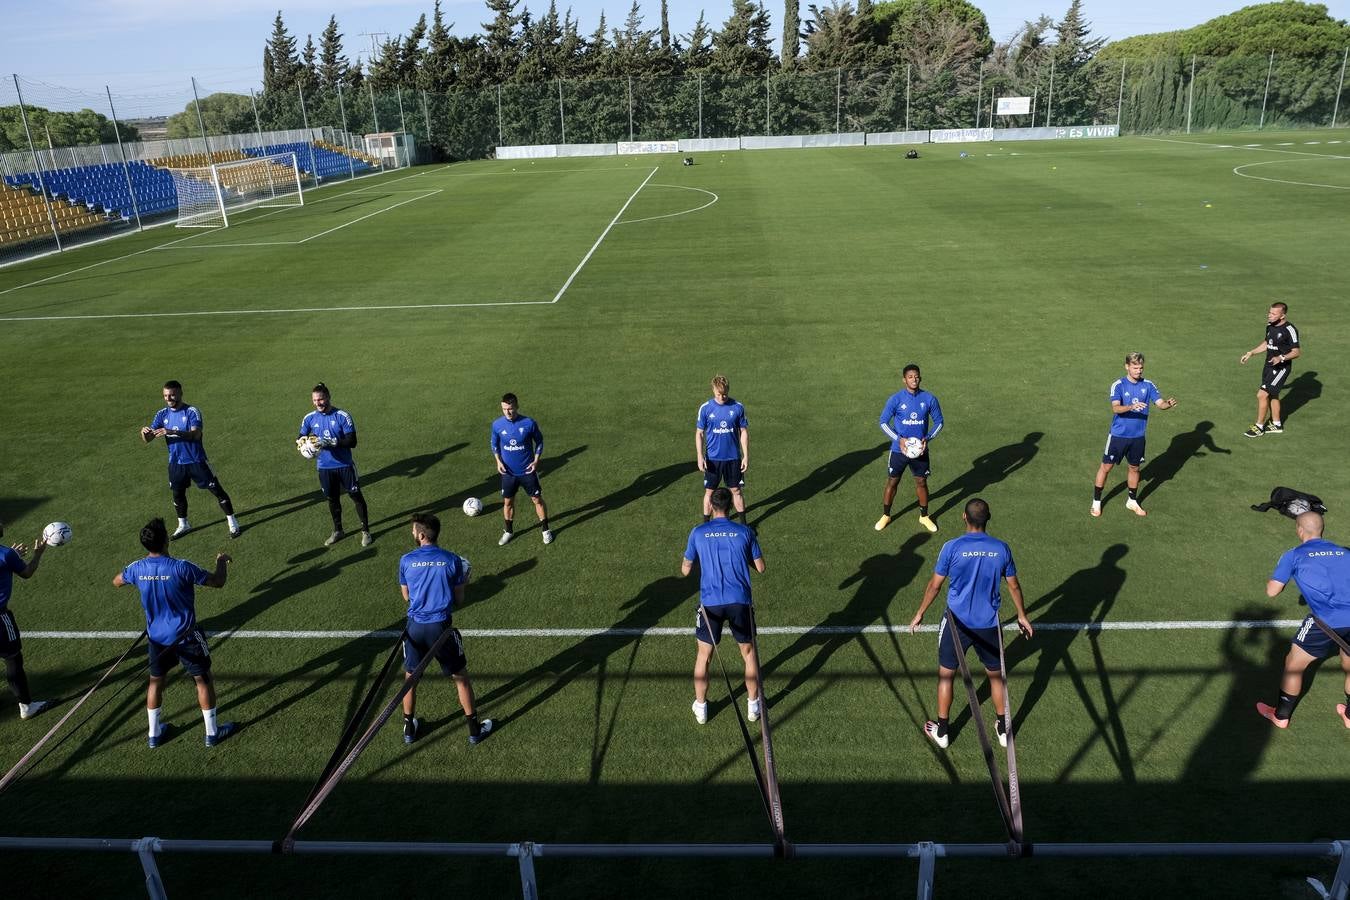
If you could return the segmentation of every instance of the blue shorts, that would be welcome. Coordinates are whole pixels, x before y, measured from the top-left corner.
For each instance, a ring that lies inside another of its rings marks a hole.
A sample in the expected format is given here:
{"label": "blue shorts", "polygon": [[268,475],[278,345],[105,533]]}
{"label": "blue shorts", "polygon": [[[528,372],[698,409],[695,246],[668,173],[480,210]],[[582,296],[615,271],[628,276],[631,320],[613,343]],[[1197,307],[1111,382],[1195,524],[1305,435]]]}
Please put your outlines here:
{"label": "blue shorts", "polygon": [[355,466],[344,466],[336,468],[322,468],[317,470],[322,492],[328,498],[338,497],[343,491],[349,494],[360,494],[360,487]]}
{"label": "blue shorts", "polygon": [[889,455],[888,468],[888,476],[892,478],[900,478],[907,467],[915,478],[927,478],[931,471],[929,456],[926,450],[920,457],[910,458],[901,452],[893,451]]}
{"label": "blue shorts", "polygon": [[11,659],[22,652],[21,635],[11,610],[7,609],[0,610],[0,659]]}
{"label": "blue shorts", "polygon": [[1143,463],[1145,456],[1145,440],[1144,436],[1134,437],[1125,437],[1110,435],[1102,459],[1103,464],[1114,465],[1124,460],[1130,467],[1138,467]]}
{"label": "blue shorts", "polygon": [[207,462],[200,463],[182,464],[170,463],[168,468],[169,478],[169,485],[172,491],[176,493],[186,490],[190,482],[195,483],[200,489],[213,490],[217,485],[216,477]]}
{"label": "blue shorts", "polygon": [[501,475],[501,494],[503,498],[514,498],[519,488],[523,487],[527,495],[532,498],[540,496],[542,490],[538,475],[534,473],[518,474],[508,474]]}
{"label": "blue shorts", "polygon": [[[695,634],[697,641],[715,646],[719,642],[724,622],[729,625],[733,636],[738,644],[748,644],[752,642],[753,634],[753,621],[749,604],[736,603],[701,607],[702,612],[696,611],[696,625]],[[706,624],[704,612],[707,618]]]}
{"label": "blue shorts", "polygon": [[725,485],[729,488],[740,488],[744,483],[744,479],[741,466],[741,460],[739,458],[730,460],[707,460],[704,476],[704,486],[706,490],[716,489],[720,483]]}
{"label": "blue shorts", "polygon": [[[968,651],[973,645],[981,662],[988,672],[1001,672],[998,626],[987,628],[969,628],[957,618],[963,648]],[[950,633],[950,623],[945,611],[939,627],[938,648],[939,665],[950,670],[959,670],[959,663],[954,642]]]}
{"label": "blue shorts", "polygon": [[[1316,659],[1321,659],[1336,655],[1340,649],[1336,644],[1316,623],[1310,614],[1302,622],[1292,642]],[[1344,640],[1350,643],[1350,627],[1333,629]]]}
{"label": "blue shorts", "polygon": [[162,645],[152,641],[148,642],[149,664],[149,672],[152,677],[162,677],[179,662],[192,677],[204,677],[210,674],[211,662],[209,649],[204,632],[194,626],[172,645]]}
{"label": "blue shorts", "polygon": [[435,658],[444,674],[450,675],[460,673],[466,669],[467,661],[463,651],[462,638],[458,630],[453,628],[449,619],[441,622],[431,623],[419,623],[408,619],[406,624],[407,634],[404,640],[405,671],[410,672],[414,671],[444,631],[449,629],[452,633],[442,645]]}

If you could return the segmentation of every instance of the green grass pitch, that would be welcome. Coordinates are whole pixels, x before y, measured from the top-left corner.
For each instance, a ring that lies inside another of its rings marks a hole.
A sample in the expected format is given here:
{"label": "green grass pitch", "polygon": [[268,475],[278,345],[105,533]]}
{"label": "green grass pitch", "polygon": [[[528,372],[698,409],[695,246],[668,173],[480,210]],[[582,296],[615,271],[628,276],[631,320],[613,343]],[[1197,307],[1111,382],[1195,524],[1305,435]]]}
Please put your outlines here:
{"label": "green grass pitch", "polygon": [[[696,154],[692,168],[671,157],[494,161],[413,169],[310,192],[303,209],[247,211],[222,230],[161,229],[0,270],[0,507],[8,541],[31,540],[48,520],[70,521],[74,542],[50,551],[34,581],[17,581],[11,606],[25,632],[135,631],[143,624],[135,592],[110,587],[148,516],[172,517],[163,446],[138,441],[170,377],[204,414],[206,449],[247,530],[233,543],[209,494],[190,492],[194,532],[172,550],[205,565],[222,548],[236,557],[226,589],[198,591],[199,618],[218,633],[397,629],[403,609],[395,577],[412,511],[441,513],[444,544],[472,560],[476,578],[456,622],[462,629],[690,628],[697,585],[677,568],[702,492],[692,459],[693,419],[713,374],[726,373],[752,424],[747,494],[769,568],[754,594],[761,626],[907,625],[943,541],[960,533],[960,504],[978,493],[994,508],[990,531],[1013,545],[1033,622],[1161,622],[1156,631],[1046,631],[1008,643],[1028,837],[1034,841],[1287,840],[1343,838],[1349,733],[1333,718],[1343,681],[1334,660],[1321,668],[1289,731],[1276,733],[1251,708],[1273,694],[1291,629],[1180,628],[1167,623],[1300,618],[1292,591],[1272,603],[1261,590],[1279,553],[1296,542],[1289,520],[1247,510],[1280,483],[1319,493],[1333,512],[1327,536],[1345,542],[1342,410],[1350,327],[1342,313],[1350,200],[1350,132],[923,147],[917,161],[895,148]],[[450,684],[431,676],[418,694],[431,733],[410,749],[387,727],[301,836],[311,839],[576,842],[765,841],[769,834],[724,690],[714,682],[712,721],[700,729],[690,717],[691,636],[469,636],[465,642],[482,710],[502,731],[471,751]],[[236,739],[206,753],[189,683],[171,678],[164,711],[181,735],[153,753],[144,746],[143,675],[137,668],[93,698],[90,721],[0,799],[4,834],[188,838],[281,838],[388,649],[388,640],[224,635],[213,642],[222,718],[245,724]],[[789,838],[799,841],[1003,841],[980,751],[958,689],[956,740],[941,754],[919,732],[935,701],[934,635],[777,633],[761,638]],[[543,896],[903,896],[914,890],[912,861],[591,862],[541,859]],[[235,896],[249,889],[294,896],[471,890],[475,896],[519,896],[513,860],[165,857],[160,860],[170,895]],[[1317,863],[939,862],[938,888],[1042,896],[1204,895],[1305,896],[1304,875],[1331,875]],[[934,537],[920,531],[906,477],[892,526],[875,533],[885,463],[877,413],[913,360],[948,418],[933,448]],[[331,526],[312,471],[291,443],[318,380],[358,423],[357,455],[377,541],[320,547]],[[1102,519],[1087,514],[1109,415],[1105,393],[1133,349],[1177,409],[1152,413],[1141,520],[1124,510],[1123,469],[1113,474]],[[545,548],[527,502],[518,506],[516,541],[498,548],[500,512],[486,431],[508,389],[547,435],[543,484],[558,541]],[[1237,359],[1262,338],[1266,305],[1284,299],[1304,341],[1282,435],[1247,441],[1260,367]],[[128,855],[31,854],[6,895],[137,894],[140,866]],[[30,636],[24,650],[35,695],[72,702],[128,641]],[[0,766],[15,762],[56,717],[22,722],[9,699],[0,705]],[[487,508],[474,520],[458,511],[472,494]]]}

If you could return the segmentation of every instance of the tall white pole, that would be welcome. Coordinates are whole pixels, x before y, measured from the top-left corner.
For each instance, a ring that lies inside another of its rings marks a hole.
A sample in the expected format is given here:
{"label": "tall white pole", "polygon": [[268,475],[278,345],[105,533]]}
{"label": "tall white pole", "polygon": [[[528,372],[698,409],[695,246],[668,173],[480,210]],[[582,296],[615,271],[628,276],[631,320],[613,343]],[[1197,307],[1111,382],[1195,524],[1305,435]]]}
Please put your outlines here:
{"label": "tall white pole", "polygon": [[699,139],[703,139],[703,97],[702,74],[700,71],[697,82],[698,86],[698,135]]}
{"label": "tall white pole", "polygon": [[841,109],[842,69],[838,68],[836,72],[836,134],[840,133],[841,123]]}
{"label": "tall white pole", "polygon": [[1270,82],[1273,70],[1274,50],[1272,49],[1269,56],[1268,70],[1264,88],[1262,105],[1258,129],[1264,128],[1264,120],[1266,112]]}
{"label": "tall white pole", "polygon": [[1341,94],[1344,86],[1346,68],[1347,60],[1350,60],[1350,47],[1347,47],[1343,55],[1343,61],[1340,74],[1340,78],[1336,95],[1331,124],[1332,129],[1336,127],[1337,118],[1338,114]]}
{"label": "tall white pole", "polygon": [[910,131],[910,106],[911,84],[911,64],[907,64],[906,69],[906,83],[905,106],[905,130]]}
{"label": "tall white pole", "polygon": [[1192,125],[1193,99],[1195,76],[1196,58],[1193,53],[1190,74],[1190,80],[1188,88],[1186,133],[1190,135]]}
{"label": "tall white pole", "polygon": [[566,144],[565,119],[563,101],[562,82],[560,77],[557,81],[561,138],[561,143]]}
{"label": "tall white pole", "polygon": [[1047,99],[1047,113],[1045,123],[1046,127],[1052,127],[1053,96],[1055,69],[1055,60],[1052,55]]}
{"label": "tall white pole", "polygon": [[766,71],[765,82],[765,109],[766,113],[765,126],[765,132],[766,136],[772,133],[770,122],[770,75]]}
{"label": "tall white pole", "polygon": [[497,113],[499,136],[499,146],[505,146],[504,135],[502,116],[501,83],[497,84]]}
{"label": "tall white pole", "polygon": [[982,104],[983,92],[982,83],[983,85],[983,75],[984,63],[982,60],[980,64],[977,92],[977,106],[975,118],[975,127],[979,129],[980,125]]}
{"label": "tall white pole", "polygon": [[629,138],[630,142],[634,141],[633,108],[632,77],[630,74],[627,79],[628,97],[628,102],[627,106],[628,110]]}
{"label": "tall white pole", "polygon": [[128,190],[128,194],[131,201],[134,215],[136,219],[138,230],[143,230],[143,225],[139,212],[137,199],[129,171],[129,165],[120,136],[120,129],[109,86],[105,85],[105,91],[107,95],[113,124]]}
{"label": "tall white pole", "polygon": [[214,165],[213,155],[210,146],[209,140],[206,134],[203,117],[200,106],[200,102],[195,77],[191,77],[191,81],[194,98],[194,105],[199,122],[199,126],[206,150],[207,159],[209,165]]}
{"label": "tall white pole", "polygon": [[1118,97],[1117,123],[1118,133],[1122,123],[1123,95],[1125,80],[1126,61],[1122,59],[1120,82]]}

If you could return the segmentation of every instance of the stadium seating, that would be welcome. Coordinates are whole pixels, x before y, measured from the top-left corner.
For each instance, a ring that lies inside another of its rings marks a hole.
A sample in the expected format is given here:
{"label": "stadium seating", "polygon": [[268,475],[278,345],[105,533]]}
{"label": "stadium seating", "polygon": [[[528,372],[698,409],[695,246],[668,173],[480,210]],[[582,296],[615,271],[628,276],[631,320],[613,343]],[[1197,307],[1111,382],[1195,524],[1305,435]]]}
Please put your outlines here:
{"label": "stadium seating", "polygon": [[[131,190],[135,193],[136,206],[142,217],[150,217],[176,210],[177,202],[170,174],[138,160],[130,163],[125,174],[120,163],[110,163],[46,171],[42,180],[53,197],[62,198],[73,204],[81,205],[91,212],[101,211],[112,217],[128,220],[134,217]],[[40,182],[35,172],[5,177],[9,185],[38,191]],[[127,183],[127,173],[131,175],[131,189]],[[40,206],[40,197],[34,196]]]}
{"label": "stadium seating", "polygon": [[306,143],[302,141],[277,145],[270,145],[258,148],[248,148],[244,151],[251,156],[266,156],[284,153],[295,153],[300,170],[323,179],[338,177],[348,177],[353,174],[360,174],[370,171],[372,167],[369,156],[364,159],[342,153],[340,149],[324,142]]}
{"label": "stadium seating", "polygon": [[51,236],[53,218],[59,234],[69,234],[105,225],[109,222],[104,215],[91,211],[85,206],[58,199],[53,203],[50,216],[41,195],[25,187],[12,185],[10,178],[6,178],[6,184],[0,186],[0,246],[17,244],[44,239]]}

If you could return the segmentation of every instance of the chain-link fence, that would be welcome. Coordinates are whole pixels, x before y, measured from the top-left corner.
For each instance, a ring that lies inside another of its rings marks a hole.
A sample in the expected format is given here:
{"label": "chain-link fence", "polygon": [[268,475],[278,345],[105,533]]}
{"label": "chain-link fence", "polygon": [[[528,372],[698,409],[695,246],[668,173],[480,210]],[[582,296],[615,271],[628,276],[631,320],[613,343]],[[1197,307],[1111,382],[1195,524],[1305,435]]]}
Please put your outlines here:
{"label": "chain-link fence", "polygon": [[[0,83],[0,264],[175,220],[177,204],[169,168],[293,151],[308,186],[374,171],[381,161],[364,154],[363,135],[395,131],[414,135],[426,160],[487,158],[496,146],[899,131],[954,128],[1119,124],[1121,133],[1334,127],[1342,124],[1348,49],[1337,54],[1115,59],[1100,56],[1085,65],[1057,71],[1054,61],[936,67],[916,63],[869,70],[847,69],[741,76],[699,72],[686,75],[515,83],[439,93],[410,88],[376,91],[370,81],[300,84],[288,91],[241,92],[187,78],[156,93],[84,92],[10,76]],[[1003,97],[1029,97],[1028,113],[995,117],[996,102]]]}

